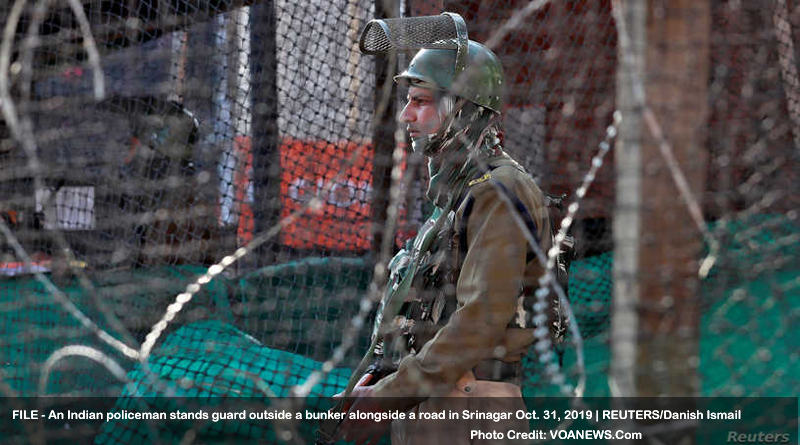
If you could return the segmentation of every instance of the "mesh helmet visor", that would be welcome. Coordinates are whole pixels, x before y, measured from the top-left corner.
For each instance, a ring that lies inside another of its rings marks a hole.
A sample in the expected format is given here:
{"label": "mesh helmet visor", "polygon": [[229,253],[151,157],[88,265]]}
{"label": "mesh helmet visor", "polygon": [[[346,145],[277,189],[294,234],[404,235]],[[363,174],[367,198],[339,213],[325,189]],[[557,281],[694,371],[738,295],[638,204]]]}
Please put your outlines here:
{"label": "mesh helmet visor", "polygon": [[399,83],[446,91],[497,112],[501,112],[501,103],[503,84],[503,71],[498,59],[487,47],[468,39],[466,25],[462,17],[454,13],[444,13],[437,16],[430,16],[390,19],[376,19],[369,22],[362,33],[359,44],[361,51],[366,54],[383,54],[393,51],[406,51],[419,50],[406,70],[393,79]]}

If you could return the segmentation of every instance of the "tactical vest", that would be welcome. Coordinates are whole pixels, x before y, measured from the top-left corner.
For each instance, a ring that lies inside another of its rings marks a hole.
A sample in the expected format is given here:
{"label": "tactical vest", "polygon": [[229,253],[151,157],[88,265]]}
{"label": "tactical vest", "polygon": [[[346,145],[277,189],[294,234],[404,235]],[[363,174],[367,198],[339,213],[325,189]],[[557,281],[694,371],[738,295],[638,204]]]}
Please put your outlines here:
{"label": "tactical vest", "polygon": [[[456,211],[443,216],[439,208],[421,228],[416,238],[408,242],[390,263],[390,286],[399,286],[426,232],[432,228],[438,218],[447,218],[429,250],[423,254],[408,293],[400,310],[393,323],[393,330],[385,336],[376,353],[383,356],[385,365],[397,364],[403,356],[417,351],[443,327],[457,308],[456,287],[460,270],[468,249],[467,226],[475,199],[467,192],[459,207],[462,216],[456,231]],[[500,182],[492,180],[490,171],[470,182],[470,186],[486,181],[493,181],[495,187],[509,199],[538,244],[538,229],[531,214],[516,194]],[[531,328],[535,325],[534,320],[535,287],[520,288],[517,315],[509,323],[508,328]],[[567,321],[556,292],[550,291],[548,318],[551,338],[559,350],[566,332]],[[557,258],[556,279],[566,293],[568,287],[568,271],[574,245],[569,236]],[[560,216],[561,199],[546,195],[544,202],[549,212]],[[529,245],[526,263],[538,260]],[[551,238],[555,235],[554,225],[551,218]]]}
{"label": "tactical vest", "polygon": [[454,227],[455,211],[443,216],[440,209],[436,209],[433,215],[420,229],[418,234],[414,239],[407,242],[405,247],[392,260],[389,266],[390,270],[389,287],[396,287],[403,279],[414,256],[418,251],[420,243],[427,231],[432,230],[437,218],[447,218],[427,252],[423,253],[418,267],[402,306],[393,323],[393,330],[384,336],[382,344],[378,353],[382,353],[389,362],[396,364],[406,354],[415,352],[437,332],[446,323],[447,319],[456,309],[455,285],[458,280],[455,254],[457,250]]}

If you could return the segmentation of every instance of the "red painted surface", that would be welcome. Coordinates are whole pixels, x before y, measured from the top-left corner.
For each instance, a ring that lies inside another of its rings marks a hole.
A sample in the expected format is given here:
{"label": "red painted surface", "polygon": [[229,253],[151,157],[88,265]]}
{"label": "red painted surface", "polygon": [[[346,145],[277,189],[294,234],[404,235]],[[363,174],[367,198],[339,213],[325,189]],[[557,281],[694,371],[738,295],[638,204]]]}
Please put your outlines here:
{"label": "red painted surface", "polygon": [[281,217],[285,219],[304,208],[314,196],[319,195],[322,205],[316,208],[308,208],[282,229],[280,238],[282,244],[299,249],[324,248],[340,251],[358,251],[370,249],[370,196],[372,185],[372,167],[373,151],[371,146],[345,141],[334,142],[318,141],[304,141],[287,138],[282,141],[280,149],[281,179]]}

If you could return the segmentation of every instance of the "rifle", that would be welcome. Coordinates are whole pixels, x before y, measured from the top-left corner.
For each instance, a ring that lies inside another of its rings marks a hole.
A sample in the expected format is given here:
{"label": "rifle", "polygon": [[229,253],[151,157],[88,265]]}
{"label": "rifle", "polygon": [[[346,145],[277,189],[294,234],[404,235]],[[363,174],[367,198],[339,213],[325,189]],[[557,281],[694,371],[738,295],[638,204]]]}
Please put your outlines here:
{"label": "rifle", "polygon": [[[320,421],[320,427],[315,431],[316,435],[315,445],[329,445],[335,442],[334,438],[339,426],[344,420],[336,420],[334,417]],[[364,375],[368,374],[373,377],[368,381],[366,386],[372,386],[385,376],[394,372],[395,368],[388,368],[383,366],[381,361],[376,361],[365,370]],[[346,412],[347,404],[347,399],[342,397],[328,412]]]}
{"label": "rifle", "polygon": [[[393,371],[385,369],[380,362],[369,364],[373,359],[375,349],[380,340],[390,329],[393,321],[400,310],[412,283],[421,259],[431,246],[452,208],[455,200],[451,199],[442,211],[432,227],[425,233],[418,251],[412,254],[412,260],[408,270],[399,284],[395,289],[389,288],[383,312],[376,335],[372,339],[370,346],[353,373],[344,392],[344,396],[328,412],[346,412],[347,404],[347,399],[361,376],[371,372],[374,376],[369,383],[373,384]],[[316,439],[315,445],[329,445],[335,443],[336,431],[343,420],[327,419],[320,422],[320,427],[315,431]]]}

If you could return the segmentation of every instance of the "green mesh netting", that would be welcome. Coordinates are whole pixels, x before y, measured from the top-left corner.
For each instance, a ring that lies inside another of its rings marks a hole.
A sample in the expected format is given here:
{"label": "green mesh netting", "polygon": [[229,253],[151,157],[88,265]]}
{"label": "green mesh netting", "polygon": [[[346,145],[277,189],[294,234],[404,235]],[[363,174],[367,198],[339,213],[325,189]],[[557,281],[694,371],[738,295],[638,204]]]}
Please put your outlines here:
{"label": "green mesh netting", "polygon": [[[2,324],[7,335],[3,336],[0,352],[4,365],[3,370],[11,389],[23,396],[39,394],[40,368],[45,361],[56,349],[73,344],[84,344],[93,346],[117,360],[121,358],[118,352],[100,342],[70,314],[45,290],[43,285],[31,277],[16,277],[5,280],[0,297]],[[198,266],[181,266],[106,273],[91,283],[95,297],[111,310],[112,316],[136,321],[130,327],[130,336],[141,339],[160,316],[170,299],[205,269]],[[92,395],[99,391],[103,394],[114,394],[121,384],[95,363],[80,357],[57,365],[53,374],[49,376],[45,394],[82,393]],[[226,284],[219,280],[214,280],[198,295],[195,308],[187,313],[185,320],[200,317],[214,316],[222,320],[232,321]],[[74,305],[103,329],[114,332],[88,291],[79,284],[77,279],[72,279],[60,287]]]}
{"label": "green mesh netting", "polygon": [[[219,321],[203,321],[184,326],[171,334],[153,355],[149,362],[149,373],[156,377],[154,381],[140,366],[127,374],[132,383],[126,387],[113,409],[120,410],[146,410],[164,412],[192,412],[200,408],[209,409],[222,402],[215,402],[213,398],[230,397],[256,399],[267,407],[274,398],[289,398],[291,388],[304,382],[313,371],[320,369],[320,363],[301,355],[266,347],[249,335]],[[197,434],[203,437],[216,436],[219,441],[235,438],[275,441],[275,432],[265,426],[263,421],[237,421],[224,422],[201,422]],[[95,442],[99,444],[137,444],[154,442],[144,421],[119,420],[105,423]],[[320,396],[329,396],[343,389],[349,377],[349,369],[337,369],[327,375],[325,379],[311,390],[309,403],[301,406],[317,411],[329,407]],[[182,424],[171,423],[168,427],[160,428],[157,437],[168,442],[180,437],[193,425],[189,422]],[[303,421],[304,432],[309,439],[314,425]],[[197,399],[209,402],[198,406]]]}
{"label": "green mesh netting", "polygon": [[[47,393],[121,394],[114,409],[183,410],[180,397],[258,398],[268,405],[273,397],[287,397],[292,387],[303,383],[340,342],[341,327],[349,321],[341,315],[353,312],[351,307],[365,291],[371,274],[367,262],[360,259],[310,258],[261,269],[236,280],[219,276],[203,288],[174,329],[167,331],[148,361],[149,372],[102,345],[57,304],[33,277],[9,279],[2,297],[4,324],[20,334],[3,343],[4,370],[13,389],[23,395],[37,394],[41,365],[57,348],[76,343],[93,345],[130,369],[123,383],[86,358],[58,364],[48,378]],[[800,369],[797,337],[791,334],[790,316],[796,316],[797,296],[781,300],[773,290],[790,284],[798,275],[797,264],[785,263],[770,274],[752,272],[754,280],[744,275],[724,288],[718,275],[713,273],[702,284],[704,307],[700,337],[702,396],[760,395],[775,396],[793,392]],[[571,267],[570,300],[583,338],[588,380],[586,396],[608,396],[607,376],[610,359],[608,330],[613,256],[611,252],[575,261]],[[165,305],[205,268],[189,267],[158,268],[108,274],[94,281],[95,293],[108,301],[126,294],[127,308],[116,301],[117,315],[136,315],[144,328],[159,316]],[[177,423],[153,426],[141,421],[123,420],[105,423],[95,443],[156,443],[151,436],[176,439],[195,426],[199,436],[257,438],[275,434],[261,422]],[[732,241],[720,260],[739,264],[743,273],[755,250],[793,233],[800,233],[793,223],[776,217],[760,216],[761,231],[738,222],[728,223],[724,229]],[[525,379],[522,390],[526,397],[559,396],[558,388],[543,380],[535,353],[524,359]],[[320,397],[342,391],[351,369],[338,367],[327,374],[311,391],[308,409],[325,409],[325,402]],[[68,297],[89,316],[104,320],[78,282],[72,281],[63,286]],[[575,349],[567,347],[563,364],[567,375],[575,375]],[[43,335],[57,326],[76,333],[70,338]],[[148,288],[127,289],[137,278],[149,283]],[[309,438],[313,428],[305,421],[300,432]],[[143,407],[140,397],[151,398]],[[741,242],[743,232],[751,242]],[[144,335],[133,328],[133,337]],[[774,250],[789,248],[775,244]]]}
{"label": "green mesh netting", "polygon": [[[177,409],[175,395],[242,403],[248,397],[267,404],[328,364],[306,405],[323,408],[325,396],[337,391],[367,346],[369,320],[356,321],[384,241],[395,250],[417,230],[431,206],[424,198],[426,167],[409,154],[406,126],[395,121],[407,90],[393,87],[392,76],[407,67],[411,54],[402,54],[395,64],[358,52],[358,35],[370,19],[458,12],[465,19],[471,39],[493,45],[504,69],[503,148],[531,173],[544,192],[565,195],[581,257],[573,263],[569,291],[586,364],[587,396],[609,395],[614,258],[628,211],[646,219],[635,241],[664,267],[641,267],[625,279],[663,287],[648,296],[664,297],[686,284],[701,313],[697,361],[702,396],[795,395],[800,389],[800,345],[792,330],[800,321],[800,277],[797,182],[800,151],[800,96],[796,51],[800,17],[795,2],[546,0],[124,0],[0,1],[3,57],[0,135],[0,395],[108,395],[117,409]],[[270,424],[113,422],[90,432],[57,422],[37,425],[55,443],[226,442],[240,440],[283,442],[289,432],[309,442],[311,423],[300,424],[297,431],[275,431]],[[135,350],[155,340],[145,365],[99,339],[30,273],[37,268],[98,328]],[[655,113],[638,128],[645,139],[641,172],[641,189],[625,188],[629,122],[640,121],[648,106]],[[641,47],[674,63],[644,67],[645,104],[631,104],[628,86],[639,74],[625,60]],[[541,356],[532,351],[524,360],[524,395],[531,397],[560,395],[541,370]],[[716,256],[709,275],[699,282],[679,276],[683,258]],[[720,249],[700,252],[701,233],[686,209],[696,203]],[[0,443],[29,444],[34,437],[18,423],[0,421]],[[572,385],[579,379],[575,346],[567,346],[563,358],[565,379]],[[45,373],[47,360],[70,345],[84,348],[58,361]],[[641,26],[628,26],[629,48],[620,21],[636,16]],[[356,335],[353,347],[339,351],[345,331]],[[683,174],[690,185],[690,198],[675,188]],[[658,369],[638,362],[634,371],[642,375]],[[678,167],[663,162],[663,150],[672,151]],[[627,191],[638,191],[640,199],[628,202]]]}

